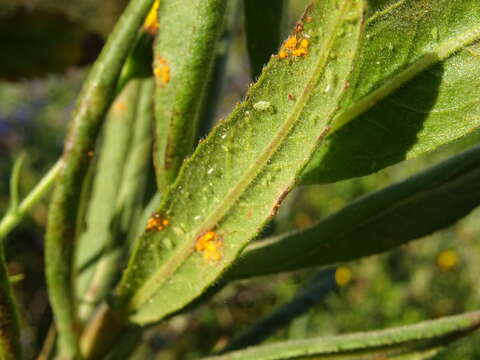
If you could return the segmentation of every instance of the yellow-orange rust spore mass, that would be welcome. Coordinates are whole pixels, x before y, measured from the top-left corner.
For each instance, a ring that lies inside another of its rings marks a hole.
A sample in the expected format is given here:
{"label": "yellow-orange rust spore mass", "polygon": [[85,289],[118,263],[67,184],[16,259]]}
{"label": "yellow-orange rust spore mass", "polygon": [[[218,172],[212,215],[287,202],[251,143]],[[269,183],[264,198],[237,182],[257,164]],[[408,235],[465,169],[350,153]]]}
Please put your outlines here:
{"label": "yellow-orange rust spore mass", "polygon": [[285,42],[284,47],[285,45],[285,48],[292,50],[297,46],[297,40],[296,36],[290,36]]}
{"label": "yellow-orange rust spore mass", "polygon": [[160,231],[166,228],[166,227],[169,223],[168,219],[167,219],[162,215],[158,213],[154,213],[148,220],[146,230],[149,231]]}
{"label": "yellow-orange rust spore mass", "polygon": [[222,257],[222,254],[220,253],[220,249],[223,245],[223,243],[218,237],[217,233],[213,231],[209,231],[198,237],[195,246],[195,251],[202,253],[204,259],[207,260],[219,261]]}
{"label": "yellow-orange rust spore mass", "polygon": [[154,73],[155,77],[165,84],[169,82],[170,80],[170,68],[167,63],[166,59],[162,58],[157,58],[155,62],[154,69]]}
{"label": "yellow-orange rust spore mass", "polygon": [[124,103],[120,102],[116,102],[114,105],[115,110],[119,111],[121,112],[126,110],[127,108],[127,107]]}
{"label": "yellow-orange rust spore mass", "polygon": [[[301,35],[300,33],[296,33],[295,35],[291,35],[284,43],[283,48],[279,51],[278,56],[281,60],[287,58],[291,56],[296,57],[302,57],[308,55],[308,48],[310,44],[309,40]],[[297,26],[296,31],[302,31],[304,26],[300,27]]]}
{"label": "yellow-orange rust spore mass", "polygon": [[282,59],[287,58],[289,56],[287,52],[285,50],[281,50],[278,54],[279,58]]}

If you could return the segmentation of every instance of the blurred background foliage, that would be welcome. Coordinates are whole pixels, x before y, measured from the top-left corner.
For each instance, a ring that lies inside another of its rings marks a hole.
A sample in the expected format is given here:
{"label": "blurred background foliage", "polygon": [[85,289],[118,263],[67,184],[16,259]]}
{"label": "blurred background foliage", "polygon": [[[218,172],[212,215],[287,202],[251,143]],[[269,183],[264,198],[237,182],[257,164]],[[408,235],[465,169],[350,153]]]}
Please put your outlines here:
{"label": "blurred background foliage", "polygon": [[[7,44],[0,58],[0,213],[4,213],[8,205],[8,181],[14,159],[22,152],[27,153],[27,163],[22,173],[21,186],[24,194],[36,184],[48,168],[60,155],[74,100],[86,75],[85,65],[92,61],[126,1],[120,0],[62,2],[54,0],[1,0],[0,5],[0,43]],[[342,265],[330,274],[337,283],[337,288],[329,293],[306,313],[275,333],[268,341],[309,337],[383,328],[478,309],[480,302],[478,275],[480,271],[480,208],[454,226],[385,254]],[[208,303],[187,314],[174,317],[169,322],[149,329],[145,335],[145,343],[163,359],[193,359],[212,350],[220,350],[231,338],[288,301],[321,270],[310,269],[294,273],[263,277],[237,282],[226,287]],[[290,194],[276,219],[266,230],[269,234],[303,228],[341,208],[360,196],[405,178],[480,141],[480,131],[428,155],[396,165],[369,176],[326,185],[298,188]],[[43,272],[43,237],[46,219],[46,199],[7,237],[6,252],[10,274],[23,274],[24,278],[15,284],[16,295],[22,307],[23,337],[27,358],[33,358],[33,349],[41,347],[49,329],[51,318]],[[244,94],[250,81],[243,30],[239,19],[236,23],[235,34],[227,67],[221,102],[215,116],[221,119]],[[459,342],[435,359],[480,359],[480,333]],[[291,25],[304,6],[305,0],[291,1]],[[44,58],[56,59],[49,63],[42,62]]]}

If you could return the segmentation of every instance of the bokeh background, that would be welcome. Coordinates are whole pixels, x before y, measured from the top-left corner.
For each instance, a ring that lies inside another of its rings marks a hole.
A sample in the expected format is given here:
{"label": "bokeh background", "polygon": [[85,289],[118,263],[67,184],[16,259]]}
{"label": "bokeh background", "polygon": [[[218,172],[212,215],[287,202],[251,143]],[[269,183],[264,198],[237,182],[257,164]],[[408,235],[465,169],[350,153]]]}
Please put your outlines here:
{"label": "bokeh background", "polygon": [[[29,1],[1,0],[0,5],[0,105],[0,215],[8,208],[8,183],[13,163],[20,153],[26,153],[26,161],[21,178],[21,190],[24,195],[35,185],[60,154],[75,98],[88,70],[88,66],[97,54],[126,1],[118,0],[64,2],[55,0]],[[328,274],[336,284],[335,289],[328,292],[304,314],[276,332],[266,342],[384,328],[476,309],[480,306],[480,208],[456,225],[385,254],[345,264]],[[193,359],[223,347],[231,338],[287,302],[323,269],[310,269],[293,273],[258,278],[234,283],[226,287],[208,303],[187,314],[175,317],[166,323],[149,329],[145,334],[145,343],[162,359]],[[480,141],[480,132],[476,133],[425,156],[396,165],[369,176],[327,185],[299,188],[290,194],[276,219],[266,231],[270,233],[303,228],[341,208],[360,196],[405,178]],[[28,358],[33,358],[47,336],[51,318],[43,271],[43,241],[48,201],[46,197],[6,239],[6,255],[11,275],[22,275],[13,287],[22,309],[23,340]],[[250,81],[248,60],[246,55],[241,7],[234,22],[232,43],[221,99],[215,118],[222,118],[244,94]],[[480,359],[480,335],[474,335],[455,344],[436,359]],[[291,25],[304,7],[306,0],[291,0],[289,21]]]}

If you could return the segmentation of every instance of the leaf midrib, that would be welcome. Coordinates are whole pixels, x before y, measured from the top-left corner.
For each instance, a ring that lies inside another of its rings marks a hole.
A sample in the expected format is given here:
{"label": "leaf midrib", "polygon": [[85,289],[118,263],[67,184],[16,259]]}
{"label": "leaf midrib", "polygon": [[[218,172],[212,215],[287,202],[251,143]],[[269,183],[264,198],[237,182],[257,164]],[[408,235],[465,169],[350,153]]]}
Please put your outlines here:
{"label": "leaf midrib", "polygon": [[335,117],[332,122],[332,128],[330,135],[337,131],[351,121],[371,108],[391,94],[400,87],[405,84],[430,67],[437,63],[445,60],[456,52],[469,45],[480,38],[480,26],[463,33],[457,37],[445,41],[439,44],[436,50],[427,53],[409,65],[385,82],[378,88],[358,101],[346,110]]}
{"label": "leaf midrib", "polygon": [[150,277],[136,292],[127,305],[127,311],[130,312],[136,309],[151,298],[161,285],[179,267],[194,250],[196,238],[206,231],[211,229],[225,216],[228,211],[238,200],[266,164],[269,159],[274,155],[290,131],[297,122],[308,99],[312,96],[311,91],[318,81],[324,70],[334,41],[337,36],[337,29],[342,23],[352,4],[348,1],[344,1],[337,18],[332,27],[332,31],[328,32],[331,36],[327,38],[323,44],[319,59],[312,75],[306,85],[302,94],[295,104],[291,114],[280,128],[276,135],[258,158],[245,173],[245,174],[227,194],[219,205],[205,220],[191,241],[185,241],[186,245],[180,247],[157,272]]}

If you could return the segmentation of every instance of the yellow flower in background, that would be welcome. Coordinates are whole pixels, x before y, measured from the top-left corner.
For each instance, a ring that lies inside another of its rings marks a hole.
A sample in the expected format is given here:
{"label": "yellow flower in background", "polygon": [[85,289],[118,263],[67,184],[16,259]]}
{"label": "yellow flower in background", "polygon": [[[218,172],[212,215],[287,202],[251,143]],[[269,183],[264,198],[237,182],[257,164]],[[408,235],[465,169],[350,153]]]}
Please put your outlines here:
{"label": "yellow flower in background", "polygon": [[340,286],[344,286],[348,284],[351,280],[352,279],[352,275],[351,271],[348,267],[344,266],[341,266],[336,269],[335,274],[335,279],[336,283]]}
{"label": "yellow flower in background", "polygon": [[455,251],[451,250],[445,250],[440,253],[437,257],[436,261],[438,266],[443,270],[450,270],[455,267],[458,263],[458,256]]}
{"label": "yellow flower in background", "polygon": [[155,35],[157,30],[159,26],[158,17],[158,11],[160,0],[155,0],[146,18],[143,26],[146,31],[151,35]]}

